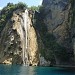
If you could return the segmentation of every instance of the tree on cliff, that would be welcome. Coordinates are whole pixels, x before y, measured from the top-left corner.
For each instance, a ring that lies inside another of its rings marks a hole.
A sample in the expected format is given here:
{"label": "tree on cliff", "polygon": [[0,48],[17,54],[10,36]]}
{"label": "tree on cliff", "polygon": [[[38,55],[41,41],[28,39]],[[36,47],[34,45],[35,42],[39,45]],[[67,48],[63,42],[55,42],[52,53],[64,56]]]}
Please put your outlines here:
{"label": "tree on cliff", "polygon": [[27,7],[28,6],[24,3],[20,2],[18,4],[8,3],[7,6],[6,6],[1,10],[0,17],[0,34],[1,32],[5,26],[7,21],[12,17],[14,11],[18,9],[26,9]]}

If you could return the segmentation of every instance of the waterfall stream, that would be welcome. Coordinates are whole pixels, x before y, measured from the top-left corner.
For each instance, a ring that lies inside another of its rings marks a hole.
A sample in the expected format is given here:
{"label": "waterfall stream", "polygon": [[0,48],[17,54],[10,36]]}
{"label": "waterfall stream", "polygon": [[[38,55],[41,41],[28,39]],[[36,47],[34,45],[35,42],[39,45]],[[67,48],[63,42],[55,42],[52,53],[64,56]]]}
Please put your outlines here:
{"label": "waterfall stream", "polygon": [[29,65],[28,58],[28,11],[27,8],[23,14],[23,31],[24,35],[23,42],[23,63],[26,67],[27,66]]}

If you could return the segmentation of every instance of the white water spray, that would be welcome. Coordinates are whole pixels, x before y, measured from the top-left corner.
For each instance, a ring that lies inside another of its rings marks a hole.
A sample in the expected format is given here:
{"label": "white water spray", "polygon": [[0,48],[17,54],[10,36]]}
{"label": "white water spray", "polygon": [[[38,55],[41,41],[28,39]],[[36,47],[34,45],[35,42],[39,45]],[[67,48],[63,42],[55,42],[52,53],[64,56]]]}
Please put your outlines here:
{"label": "white water spray", "polygon": [[27,66],[29,65],[28,60],[28,10],[26,9],[24,14],[23,12],[23,23],[24,35],[24,39],[23,52],[23,63],[26,67]]}

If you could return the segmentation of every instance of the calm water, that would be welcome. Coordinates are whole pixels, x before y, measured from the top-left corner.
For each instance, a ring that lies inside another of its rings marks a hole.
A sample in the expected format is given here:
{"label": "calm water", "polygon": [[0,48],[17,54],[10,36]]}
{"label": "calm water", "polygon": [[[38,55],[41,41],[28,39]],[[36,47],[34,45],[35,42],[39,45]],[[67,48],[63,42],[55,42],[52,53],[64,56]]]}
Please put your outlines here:
{"label": "calm water", "polygon": [[46,67],[28,67],[17,65],[12,65],[14,66],[8,65],[0,65],[0,75],[75,75],[75,72],[73,71],[60,68],[56,68]]}

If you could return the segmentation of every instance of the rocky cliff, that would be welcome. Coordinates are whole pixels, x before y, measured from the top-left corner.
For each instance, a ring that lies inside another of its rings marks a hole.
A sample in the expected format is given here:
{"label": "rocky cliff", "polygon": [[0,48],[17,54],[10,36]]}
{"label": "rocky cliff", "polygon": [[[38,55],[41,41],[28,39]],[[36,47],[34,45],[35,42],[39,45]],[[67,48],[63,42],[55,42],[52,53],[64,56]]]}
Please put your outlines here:
{"label": "rocky cliff", "polygon": [[[51,62],[55,62],[55,64],[60,65],[73,65],[74,63],[74,49],[73,45],[74,41],[73,42],[74,37],[73,37],[75,33],[74,30],[75,27],[72,27],[75,25],[71,22],[75,21],[73,20],[74,16],[74,1],[68,0],[43,0],[42,6],[40,10],[40,14],[39,14],[42,18],[37,17],[40,18],[36,21],[39,22],[40,19],[40,24],[41,22],[40,26],[44,26],[44,28],[39,28],[41,29],[40,31],[40,35],[44,37],[42,38],[41,38],[43,42],[44,46],[44,49],[46,50],[43,50],[45,54],[46,55],[42,55],[47,59],[45,60],[50,60]],[[43,30],[45,31],[43,34]],[[36,27],[38,27],[37,24]],[[38,30],[39,32],[39,29]]]}
{"label": "rocky cliff", "polygon": [[[24,8],[23,10],[22,5],[20,8],[13,10],[13,13],[8,9],[6,10],[6,14],[8,10],[9,15],[11,12],[12,14],[11,16],[8,15],[4,16],[5,13],[3,14],[0,14],[1,15],[0,18],[8,18],[5,20],[6,19],[1,19],[0,22],[2,28],[0,30],[0,63],[9,64],[23,64],[29,66],[38,66],[36,65],[45,66],[62,65],[74,65],[75,59],[75,36],[74,15],[75,15],[74,10],[75,6],[74,5],[75,2],[70,0],[43,0],[42,6],[39,8],[39,12],[26,9]],[[14,6],[12,5],[9,6],[14,9]],[[0,12],[2,13],[2,11]],[[4,13],[4,10],[3,11]]]}
{"label": "rocky cliff", "polygon": [[38,65],[38,60],[39,62],[38,57],[38,48],[37,37],[36,32],[32,24],[32,20],[33,16],[32,18],[32,13],[29,13],[31,12],[27,10],[23,10],[19,9],[13,12],[13,15],[9,21],[7,21],[7,22],[2,32],[1,32],[0,51],[1,55],[0,53],[0,63],[9,64],[18,64],[33,65]]}

